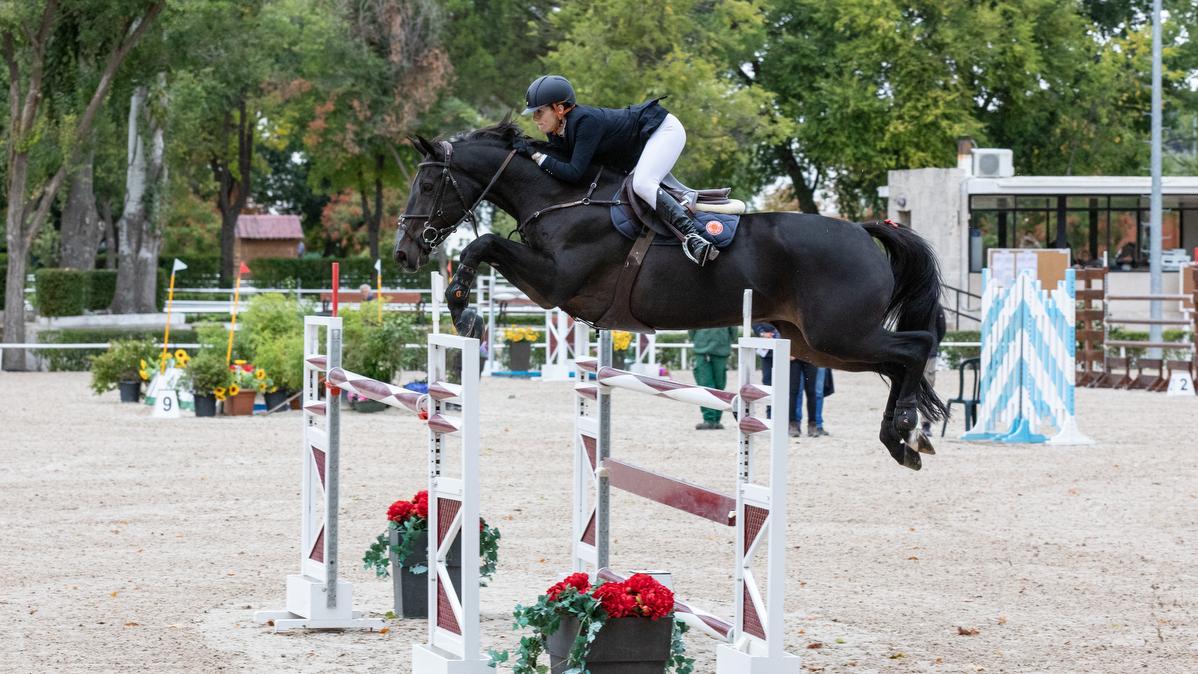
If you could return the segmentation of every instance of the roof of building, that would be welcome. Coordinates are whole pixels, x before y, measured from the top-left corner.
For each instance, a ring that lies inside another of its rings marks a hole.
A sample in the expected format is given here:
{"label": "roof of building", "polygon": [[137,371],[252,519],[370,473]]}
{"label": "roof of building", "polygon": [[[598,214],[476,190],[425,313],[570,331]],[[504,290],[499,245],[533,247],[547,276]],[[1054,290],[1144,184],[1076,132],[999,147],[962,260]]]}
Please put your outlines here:
{"label": "roof of building", "polygon": [[[1005,178],[968,177],[968,190],[969,194],[1045,194],[1146,195],[1151,192],[1151,179],[1145,176],[1014,176]],[[1164,176],[1162,180],[1162,193],[1166,195],[1198,195],[1198,176]]]}
{"label": "roof of building", "polygon": [[243,214],[238,216],[236,232],[237,237],[243,239],[303,239],[303,234],[299,215],[260,215]]}

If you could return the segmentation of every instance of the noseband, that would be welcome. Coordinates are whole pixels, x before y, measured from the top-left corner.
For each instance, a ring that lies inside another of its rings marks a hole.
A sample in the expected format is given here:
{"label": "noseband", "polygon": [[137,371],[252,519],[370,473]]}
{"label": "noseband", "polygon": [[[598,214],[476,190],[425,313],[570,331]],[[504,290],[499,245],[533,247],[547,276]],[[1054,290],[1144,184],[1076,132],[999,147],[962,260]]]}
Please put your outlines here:
{"label": "noseband", "polygon": [[[424,220],[424,228],[421,232],[419,238],[411,237],[419,242],[423,252],[427,254],[442,243],[454,231],[458,228],[463,220],[469,220],[477,237],[478,225],[474,211],[484,199],[516,154],[515,150],[510,151],[501,165],[473,205],[468,206],[467,201],[452,170],[453,145],[446,141],[439,141],[446,158],[442,161],[424,161],[418,164],[418,173],[413,180],[412,189],[416,189],[420,169],[439,167],[441,176],[436,189],[434,198],[429,214],[406,214],[399,216],[399,229],[407,234],[411,221]],[[432,218],[441,218],[445,215],[442,203],[447,184],[452,186],[464,210],[462,215],[450,226],[439,228],[432,225]]]}

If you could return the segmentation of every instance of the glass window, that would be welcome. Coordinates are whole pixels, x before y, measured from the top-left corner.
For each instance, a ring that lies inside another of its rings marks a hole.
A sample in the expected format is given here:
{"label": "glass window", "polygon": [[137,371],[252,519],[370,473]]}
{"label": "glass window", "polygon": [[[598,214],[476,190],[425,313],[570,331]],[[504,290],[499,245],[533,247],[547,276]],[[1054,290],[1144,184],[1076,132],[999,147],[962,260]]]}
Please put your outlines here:
{"label": "glass window", "polygon": [[978,229],[982,231],[983,247],[983,260],[988,259],[987,251],[991,248],[1000,247],[998,222],[998,212],[991,210],[978,210],[971,212],[971,228]]}
{"label": "glass window", "polygon": [[1072,209],[1083,209],[1096,208],[1105,209],[1107,206],[1107,197],[1103,196],[1072,196],[1067,198],[1067,208]]}
{"label": "glass window", "polygon": [[1137,237],[1137,211],[1120,210],[1111,212],[1111,230],[1109,234],[1111,242],[1112,260],[1112,269],[1118,269],[1129,270],[1134,268],[1139,258],[1139,253]]}
{"label": "glass window", "polygon": [[1134,209],[1139,207],[1139,197],[1133,196],[1112,196],[1110,199],[1110,208],[1115,209]]}
{"label": "glass window", "polygon": [[1047,226],[1048,220],[1048,211],[1025,211],[1021,210],[1016,213],[1013,239],[1011,243],[1014,248],[1043,248],[1049,239]]}
{"label": "glass window", "polygon": [[998,208],[998,203],[999,197],[993,196],[971,196],[971,210],[994,209]]}
{"label": "glass window", "polygon": [[1020,196],[1016,198],[1016,207],[1020,209],[1046,209],[1056,204],[1050,202],[1049,197],[1043,196]]}
{"label": "glass window", "polygon": [[1073,264],[1084,264],[1092,260],[1090,241],[1090,212],[1074,211],[1068,211],[1066,217],[1066,234],[1071,254]]}
{"label": "glass window", "polygon": [[[1104,253],[1108,253],[1108,260],[1113,262],[1113,253],[1111,253],[1111,237],[1109,219],[1109,212],[1105,210],[1101,210],[1097,212],[1096,224],[1091,219],[1092,229],[1096,231],[1092,236],[1096,241],[1096,248],[1094,258],[1099,261],[1099,266],[1101,266],[1101,261]],[[1092,218],[1088,213],[1086,218]]]}

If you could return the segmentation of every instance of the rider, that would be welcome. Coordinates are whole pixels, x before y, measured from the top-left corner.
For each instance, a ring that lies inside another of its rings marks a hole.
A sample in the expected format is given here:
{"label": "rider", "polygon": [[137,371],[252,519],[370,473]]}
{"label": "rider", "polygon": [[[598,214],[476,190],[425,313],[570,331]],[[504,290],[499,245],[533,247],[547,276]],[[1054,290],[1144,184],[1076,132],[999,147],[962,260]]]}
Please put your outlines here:
{"label": "rider", "polygon": [[660,105],[660,98],[620,109],[576,105],[574,88],[566,78],[556,75],[546,75],[536,79],[527,89],[525,114],[531,113],[539,130],[547,134],[550,145],[561,150],[570,160],[564,161],[537,151],[522,137],[515,142],[515,150],[534,160],[547,173],[569,183],[581,183],[589,179],[591,164],[604,165],[626,172],[633,170],[633,191],[656,211],[658,215],[684,235],[682,247],[687,257],[701,266],[717,257],[718,251],[712,243],[700,235],[700,225],[679,202],[659,187],[679,157],[686,142],[685,130],[677,118]]}

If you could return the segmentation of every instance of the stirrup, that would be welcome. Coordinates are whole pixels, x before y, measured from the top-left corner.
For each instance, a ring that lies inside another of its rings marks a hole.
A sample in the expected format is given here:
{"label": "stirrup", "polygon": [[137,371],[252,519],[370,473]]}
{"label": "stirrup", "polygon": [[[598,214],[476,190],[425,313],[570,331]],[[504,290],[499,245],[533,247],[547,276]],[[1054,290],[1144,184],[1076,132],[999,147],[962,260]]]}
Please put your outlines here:
{"label": "stirrup", "polygon": [[[691,233],[686,235],[682,243],[682,248],[686,256],[693,262],[702,267],[709,261],[713,260],[717,257],[719,253],[714,244],[695,233]],[[700,243],[696,246],[699,250],[699,258],[693,253],[689,244],[692,240],[696,240]]]}

